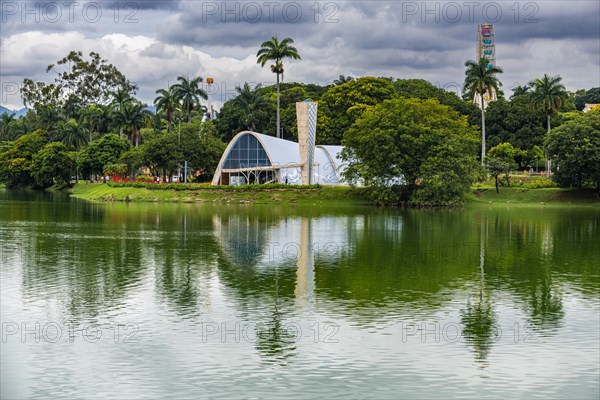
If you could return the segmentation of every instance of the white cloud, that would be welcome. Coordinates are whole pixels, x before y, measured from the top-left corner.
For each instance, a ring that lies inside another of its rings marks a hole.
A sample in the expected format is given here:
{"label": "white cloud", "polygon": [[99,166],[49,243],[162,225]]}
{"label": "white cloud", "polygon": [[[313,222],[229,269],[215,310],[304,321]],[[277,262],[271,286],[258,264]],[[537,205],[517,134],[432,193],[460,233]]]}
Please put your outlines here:
{"label": "white cloud", "polygon": [[[70,50],[97,51],[140,86],[139,97],[147,103],[153,100],[155,90],[174,83],[178,75],[197,75],[214,78],[219,88],[212,91],[211,101],[218,106],[235,93],[235,86],[244,82],[274,83],[274,77],[268,67],[262,68],[256,64],[255,55],[261,41],[274,34],[293,37],[302,56],[302,61],[286,62],[285,80],[326,84],[341,75],[353,74],[427,79],[441,86],[460,86],[463,80],[464,60],[475,58],[476,21],[444,22],[422,22],[421,15],[405,15],[399,3],[339,2],[338,23],[327,24],[323,22],[324,13],[319,23],[312,22],[311,8],[305,7],[306,17],[301,23],[293,24],[283,20],[255,24],[224,22],[212,19],[203,24],[201,9],[188,4],[174,10],[139,9],[137,24],[114,23],[109,12],[99,24],[71,23],[42,24],[22,23],[15,16],[3,26],[0,53],[1,104],[20,105],[20,98],[6,84],[21,83],[24,77],[47,81],[53,78],[44,73],[46,66],[65,56]],[[518,83],[522,84],[545,73],[560,74],[569,90],[600,86],[600,56],[597,18],[592,18],[599,4],[585,1],[586,9],[559,1],[538,5],[537,23],[523,24],[524,13],[516,24],[510,9],[502,3],[505,10],[502,21],[496,24],[497,62],[505,71],[502,77],[506,90]]]}

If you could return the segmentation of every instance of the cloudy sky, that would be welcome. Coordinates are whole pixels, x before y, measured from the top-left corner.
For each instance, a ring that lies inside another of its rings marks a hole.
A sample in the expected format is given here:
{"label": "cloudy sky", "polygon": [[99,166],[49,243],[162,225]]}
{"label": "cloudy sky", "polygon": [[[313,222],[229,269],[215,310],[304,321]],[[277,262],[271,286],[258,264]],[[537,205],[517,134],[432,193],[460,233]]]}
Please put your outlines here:
{"label": "cloudy sky", "polygon": [[495,26],[497,64],[505,69],[501,77],[506,93],[517,84],[523,84],[545,73],[562,76],[568,90],[600,86],[600,2],[594,0],[554,1],[394,1],[214,1],[0,1],[0,56],[1,104],[13,109],[23,107],[17,90],[25,77],[48,82],[55,78],[44,69],[73,50],[96,51],[115,65],[132,81],[139,85],[138,98],[152,104],[155,91],[175,82],[178,75],[213,77],[216,84],[206,88],[211,95],[209,101],[217,107],[234,94],[236,85],[245,82],[274,84],[274,76],[267,67],[263,68],[256,64],[256,53],[261,43],[273,36],[293,38],[303,60],[286,63],[285,81],[326,84],[342,74],[356,76],[368,75],[426,79],[441,87],[457,92],[463,80],[465,59],[475,59],[477,23],[490,22]]}

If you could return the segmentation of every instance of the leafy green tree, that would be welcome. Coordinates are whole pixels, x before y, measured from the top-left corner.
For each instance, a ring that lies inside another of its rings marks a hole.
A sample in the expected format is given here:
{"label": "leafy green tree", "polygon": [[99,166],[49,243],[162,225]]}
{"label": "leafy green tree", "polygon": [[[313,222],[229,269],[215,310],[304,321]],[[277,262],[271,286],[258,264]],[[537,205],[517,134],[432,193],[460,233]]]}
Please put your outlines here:
{"label": "leafy green tree", "polygon": [[291,45],[295,42],[290,38],[285,38],[280,42],[275,35],[271,39],[262,43],[261,47],[257,53],[257,63],[264,67],[265,64],[271,61],[275,62],[271,66],[271,72],[276,73],[277,105],[277,114],[276,137],[281,137],[280,122],[280,100],[279,91],[280,75],[283,77],[284,70],[283,65],[283,59],[288,58],[298,60],[302,59],[296,48]]}
{"label": "leafy green tree", "polygon": [[600,104],[600,87],[596,87],[588,90],[581,90],[576,92],[574,100],[577,110],[583,110],[586,104]]}
{"label": "leafy green tree", "polygon": [[126,151],[122,153],[117,164],[118,165],[125,165],[127,171],[123,175],[126,173],[133,179],[135,175],[140,168],[144,166],[143,159],[143,154],[141,146],[139,147],[133,147]]}
{"label": "leafy green tree", "polygon": [[418,98],[423,100],[432,99],[437,99],[440,103],[451,107],[465,115],[470,115],[475,113],[479,114],[479,109],[474,105],[472,101],[466,101],[462,99],[456,94],[435,86],[434,84],[422,79],[399,79],[394,82],[394,86],[398,95],[403,97]]}
{"label": "leafy green tree", "polygon": [[502,68],[494,66],[489,67],[489,62],[484,56],[477,61],[469,60],[465,62],[466,71],[465,72],[465,81],[463,87],[463,92],[473,101],[477,96],[480,100],[481,116],[481,161],[483,166],[483,161],[486,154],[485,109],[484,97],[486,93],[490,94],[494,92],[498,93],[502,85],[495,75],[503,72]]}
{"label": "leafy green tree", "polygon": [[79,51],[71,51],[68,55],[57,61],[56,65],[48,65],[46,72],[56,71],[57,75],[56,82],[63,91],[72,94],[81,101],[81,108],[91,104],[105,104],[110,101],[113,92],[120,90],[125,90],[128,92],[134,92],[138,87],[131,83],[114,65],[110,64],[97,53],[93,51],[89,53],[89,61],[84,58],[83,52]]}
{"label": "leafy green tree", "polygon": [[[549,133],[551,129],[551,115],[556,113],[567,103],[569,95],[562,84],[559,82],[563,79],[559,76],[550,77],[546,74],[544,74],[543,78],[534,80],[529,84],[534,88],[529,97],[530,101],[530,106],[532,110],[540,110],[545,113],[547,122],[547,132]],[[547,175],[550,176],[551,170],[551,161],[548,157],[547,168]]]}
{"label": "leafy green tree", "polygon": [[569,121],[559,127],[552,129],[548,135],[545,142],[548,153],[556,159],[556,167],[553,178],[561,187],[579,187],[589,184],[595,185],[600,196],[600,111],[590,111],[579,118]]}
{"label": "leafy green tree", "polygon": [[81,151],[77,161],[79,171],[85,176],[98,175],[102,174],[105,166],[109,164],[114,164],[119,160],[122,154],[131,148],[130,142],[126,139],[114,134],[108,134],[91,143]]}
{"label": "leafy green tree", "polygon": [[65,100],[62,88],[60,85],[53,83],[36,82],[29,78],[25,78],[20,89],[21,97],[23,104],[30,109],[40,110],[48,107],[61,108],[64,104]]}
{"label": "leafy green tree", "polygon": [[89,52],[89,59],[86,59],[81,51],[71,51],[69,54],[46,68],[47,73],[53,72],[57,74],[53,83],[35,82],[29,78],[25,79],[21,88],[21,96],[24,104],[28,107],[38,110],[44,107],[51,106],[61,109],[68,118],[75,117],[77,110],[92,104],[106,104],[112,96],[112,92],[121,89],[134,93],[138,86],[133,84],[113,65],[94,52]]}
{"label": "leafy green tree", "polygon": [[522,153],[521,149],[517,149],[511,144],[506,142],[498,145],[490,149],[484,161],[484,165],[486,168],[495,179],[497,194],[498,192],[498,179],[500,174],[504,175],[507,186],[510,186],[510,182],[509,177],[510,171],[516,169],[517,165],[514,159]]}
{"label": "leafy green tree", "polygon": [[188,165],[188,173],[200,170],[201,174],[197,179],[203,181],[207,181],[211,180],[220,159],[226,146],[223,142],[216,137],[216,130],[212,121],[205,122],[194,122],[191,124],[183,124],[181,128],[181,158],[180,162],[187,161]]}
{"label": "leafy green tree", "polygon": [[322,144],[340,144],[345,133],[362,114],[366,110],[387,100],[397,97],[393,82],[383,78],[362,77],[337,86],[332,87],[324,93],[319,102],[318,116],[317,143]]}
{"label": "leafy green tree", "polygon": [[15,117],[15,113],[7,114],[9,113],[3,113],[0,117],[0,140],[4,140],[6,141],[10,140],[12,136],[11,133],[11,123],[15,120],[14,115]]}
{"label": "leafy green tree", "polygon": [[167,122],[167,127],[168,131],[171,131],[172,123],[174,118],[174,114],[179,105],[179,100],[176,95],[175,91],[171,86],[167,89],[160,89],[155,92],[160,96],[155,98],[154,103],[156,107],[157,114],[161,113],[165,115]]}
{"label": "leafy green tree", "polygon": [[207,100],[208,98],[207,93],[200,87],[203,80],[201,77],[197,77],[190,79],[184,76],[180,76],[176,78],[180,83],[173,85],[173,92],[175,96],[181,103],[182,109],[186,111],[188,123],[191,122],[192,116],[192,111],[199,108],[201,99]]}
{"label": "leafy green tree", "polygon": [[543,126],[545,117],[542,111],[532,111],[529,106],[529,101],[527,96],[518,96],[509,101],[500,98],[496,101],[490,103],[486,110],[486,132],[487,144],[490,148],[498,145],[504,142],[509,142],[516,148],[524,150],[517,155],[516,160],[520,168],[527,166],[534,160],[529,156],[529,152],[534,146],[542,147],[546,132]]}
{"label": "leafy green tree", "polygon": [[46,145],[33,156],[31,167],[31,174],[37,186],[44,188],[48,187],[55,183],[60,184],[64,184],[69,182],[71,173],[73,169],[74,161],[71,155],[64,144],[55,142]]}
{"label": "leafy green tree", "polygon": [[500,175],[508,176],[510,172],[511,168],[511,164],[504,159],[490,156],[488,152],[484,160],[484,165],[486,169],[489,173],[495,180],[495,184],[496,192],[499,193],[499,179]]}
{"label": "leafy green tree", "polygon": [[47,132],[40,130],[35,131],[35,132],[21,136],[5,151],[0,156],[0,181],[6,184],[10,187],[34,185],[35,181],[31,173],[31,167],[32,161],[36,153],[44,147],[48,141]]}
{"label": "leafy green tree", "polygon": [[181,164],[182,156],[178,144],[178,135],[172,132],[160,134],[153,136],[144,142],[140,147],[143,165],[149,168],[152,174],[156,176],[163,175],[163,181],[167,181],[167,177],[171,178]]}
{"label": "leafy green tree", "polygon": [[464,193],[468,190],[478,168],[476,150],[478,143],[476,132],[468,125],[466,117],[447,106],[441,105],[435,100],[425,100],[400,98],[386,101],[365,111],[353,125],[344,137],[343,143],[345,147],[342,156],[348,163],[343,175],[351,182],[361,181],[370,188],[376,202],[393,204],[406,203],[420,205],[444,205],[462,203]]}

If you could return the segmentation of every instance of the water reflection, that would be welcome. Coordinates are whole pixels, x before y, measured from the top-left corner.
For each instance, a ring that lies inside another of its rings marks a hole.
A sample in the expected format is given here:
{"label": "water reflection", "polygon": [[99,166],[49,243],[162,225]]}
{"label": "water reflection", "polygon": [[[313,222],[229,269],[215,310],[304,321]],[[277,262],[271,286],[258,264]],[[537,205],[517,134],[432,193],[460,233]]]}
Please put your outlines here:
{"label": "water reflection", "polygon": [[[140,347],[126,347],[142,366],[158,354],[165,360],[178,356],[181,379],[193,381],[192,372],[205,374],[207,381],[226,384],[227,365],[246,359],[235,372],[245,376],[261,375],[263,365],[299,373],[284,379],[308,389],[314,385],[326,393],[334,378],[327,366],[335,362],[337,375],[356,381],[368,371],[385,377],[384,371],[405,371],[407,365],[418,369],[410,379],[428,381],[421,387],[448,387],[450,382],[417,367],[422,364],[441,365],[448,359],[457,367],[444,372],[459,380],[472,368],[498,381],[511,365],[524,361],[513,346],[524,343],[510,327],[534,329],[542,341],[528,348],[543,366],[558,357],[595,391],[593,376],[599,365],[581,362],[587,356],[575,353],[582,347],[591,358],[597,352],[598,320],[600,213],[589,209],[552,209],[396,210],[361,208],[354,209],[263,206],[213,206],[136,204],[96,204],[34,194],[19,196],[0,190],[0,232],[2,240],[2,321],[134,322],[140,325]],[[407,322],[457,324],[464,340],[431,342],[415,334],[413,342],[403,342],[401,332]],[[335,323],[339,330],[334,342],[327,342],[313,330],[325,327],[324,321]],[[60,362],[61,352],[47,352],[42,345],[34,351],[46,354],[46,362]],[[221,330],[207,338],[201,335],[203,323],[212,323]],[[27,344],[12,343],[12,354],[31,354]],[[246,328],[249,336],[235,339],[237,323]],[[102,351],[116,356],[120,350],[107,344]],[[374,385],[392,388],[402,380],[398,379]],[[30,379],[35,369],[22,365],[23,375]],[[151,377],[135,376],[139,381],[160,379],[160,374]],[[203,367],[223,362],[213,373]],[[70,357],[77,357],[69,347],[60,349]],[[494,385],[480,389],[493,393]]]}
{"label": "water reflection", "polygon": [[479,247],[480,251],[479,260],[479,282],[476,289],[469,296],[465,309],[461,311],[461,321],[463,325],[462,331],[465,338],[473,347],[475,358],[482,368],[485,368],[488,364],[487,360],[492,346],[499,338],[499,330],[497,322],[497,316],[493,308],[492,295],[490,288],[486,285],[485,280],[486,248],[488,228],[488,221],[486,217],[479,225],[480,236]]}

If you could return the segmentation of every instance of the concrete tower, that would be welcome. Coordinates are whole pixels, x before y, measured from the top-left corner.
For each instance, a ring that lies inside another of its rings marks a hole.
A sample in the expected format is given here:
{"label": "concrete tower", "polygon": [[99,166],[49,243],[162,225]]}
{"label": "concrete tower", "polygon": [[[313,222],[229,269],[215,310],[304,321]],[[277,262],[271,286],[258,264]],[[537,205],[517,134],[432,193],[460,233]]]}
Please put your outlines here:
{"label": "concrete tower", "polygon": [[300,153],[302,185],[308,185],[314,183],[314,159],[316,140],[317,104],[308,99],[304,101],[296,103],[299,151]]}

